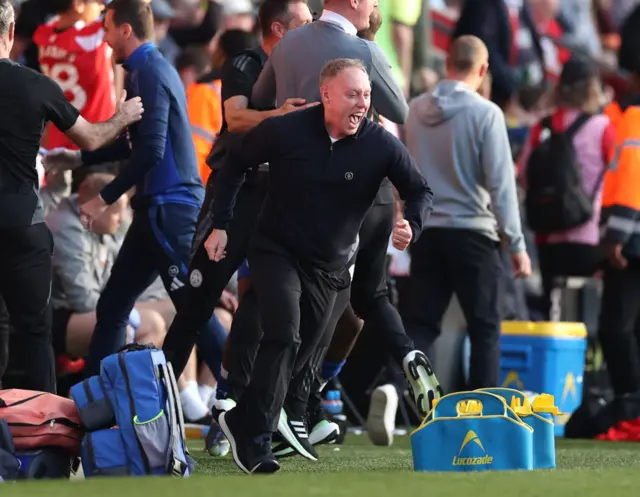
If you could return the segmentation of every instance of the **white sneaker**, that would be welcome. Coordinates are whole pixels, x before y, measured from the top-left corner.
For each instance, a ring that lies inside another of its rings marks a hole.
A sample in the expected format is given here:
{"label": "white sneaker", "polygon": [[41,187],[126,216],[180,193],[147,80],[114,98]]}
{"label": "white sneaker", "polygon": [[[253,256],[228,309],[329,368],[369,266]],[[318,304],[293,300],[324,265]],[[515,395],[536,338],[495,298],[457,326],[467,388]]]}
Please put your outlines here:
{"label": "white sneaker", "polygon": [[398,405],[398,394],[395,386],[388,384],[379,387],[375,389],[371,396],[369,410],[367,420],[367,431],[370,439],[374,445],[383,446],[390,446],[393,442],[393,435],[395,428],[395,422]]}
{"label": "white sneaker", "polygon": [[409,388],[414,400],[420,416],[424,419],[427,415],[435,398],[440,398],[443,394],[442,389],[436,378],[431,365],[426,355],[422,351],[415,350],[406,355],[403,361],[403,368],[406,378],[409,383]]}
{"label": "white sneaker", "polygon": [[229,411],[236,407],[236,402],[231,399],[216,399],[213,403],[213,405],[211,410],[213,419],[217,422],[219,417],[221,413]]}

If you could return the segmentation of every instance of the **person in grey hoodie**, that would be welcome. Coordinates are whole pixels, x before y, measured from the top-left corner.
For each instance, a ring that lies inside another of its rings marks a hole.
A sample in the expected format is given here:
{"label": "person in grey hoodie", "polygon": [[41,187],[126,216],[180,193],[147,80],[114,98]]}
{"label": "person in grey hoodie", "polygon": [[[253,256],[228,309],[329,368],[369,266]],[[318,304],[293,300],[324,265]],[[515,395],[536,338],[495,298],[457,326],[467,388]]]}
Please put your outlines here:
{"label": "person in grey hoodie", "polygon": [[523,277],[530,275],[531,267],[522,232],[516,191],[515,174],[504,116],[498,106],[479,95],[477,91],[488,70],[488,51],[483,42],[475,36],[461,36],[450,46],[447,59],[448,79],[441,81],[431,93],[424,94],[411,102],[405,131],[407,147],[434,188],[433,211],[422,236],[412,247],[410,310],[407,319],[407,331],[427,355],[440,332],[440,325],[453,293],[457,296],[466,319],[471,348],[469,388],[497,387],[499,378],[500,293],[501,273],[500,242],[503,237],[508,247],[516,276]]}

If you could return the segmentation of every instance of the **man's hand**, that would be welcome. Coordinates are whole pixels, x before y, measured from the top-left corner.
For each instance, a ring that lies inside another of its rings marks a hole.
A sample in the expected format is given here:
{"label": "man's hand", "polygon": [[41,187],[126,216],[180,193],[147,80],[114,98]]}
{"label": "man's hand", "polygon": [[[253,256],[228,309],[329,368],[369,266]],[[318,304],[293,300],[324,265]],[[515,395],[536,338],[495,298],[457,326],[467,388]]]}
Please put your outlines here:
{"label": "man's hand", "polygon": [[300,110],[306,109],[320,104],[320,102],[314,102],[305,104],[306,100],[302,98],[288,98],[284,103],[279,109],[279,115],[284,115],[290,112]]}
{"label": "man's hand", "polygon": [[218,262],[226,256],[227,235],[225,230],[214,229],[205,242],[205,249],[210,259],[215,262]]}
{"label": "man's hand", "polygon": [[607,258],[612,267],[616,269],[622,269],[626,268],[628,264],[627,260],[622,253],[623,248],[623,244],[617,244],[605,243],[605,249]]}
{"label": "man's hand", "polygon": [[516,252],[510,255],[514,271],[514,277],[518,278],[522,278],[530,276],[532,272],[531,261],[526,251]]}
{"label": "man's hand", "polygon": [[392,234],[392,243],[394,247],[398,250],[403,250],[407,249],[413,237],[413,233],[408,221],[405,219],[401,219],[403,220],[396,221]]}
{"label": "man's hand", "polygon": [[63,172],[67,170],[72,170],[82,165],[81,152],[62,148],[55,148],[42,157],[42,163],[47,174],[55,175]]}
{"label": "man's hand", "polygon": [[80,206],[80,217],[82,225],[87,229],[90,230],[93,222],[101,216],[109,207],[104,201],[100,195],[98,195],[88,202]]}
{"label": "man's hand", "polygon": [[233,293],[229,292],[228,290],[224,290],[221,296],[219,303],[220,306],[229,312],[233,314],[236,312],[239,304],[238,300]]}
{"label": "man's hand", "polygon": [[124,126],[128,126],[140,120],[144,111],[142,101],[140,97],[136,97],[126,100],[127,92],[123,89],[114,117],[122,121]]}

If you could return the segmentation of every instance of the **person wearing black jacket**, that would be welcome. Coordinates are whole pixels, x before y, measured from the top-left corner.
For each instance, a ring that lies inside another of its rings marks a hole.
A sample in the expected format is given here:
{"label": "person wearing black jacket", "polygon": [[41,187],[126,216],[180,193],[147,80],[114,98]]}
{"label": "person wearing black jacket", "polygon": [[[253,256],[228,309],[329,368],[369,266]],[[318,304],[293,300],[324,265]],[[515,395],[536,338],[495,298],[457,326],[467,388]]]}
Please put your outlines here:
{"label": "person wearing black jacket", "polygon": [[27,354],[22,358],[25,374],[23,388],[52,393],[56,391],[55,365],[51,343],[51,318],[50,297],[53,244],[52,237],[44,221],[44,208],[39,192],[39,180],[36,168],[36,159],[45,124],[51,122],[75,143],[84,148],[95,149],[113,141],[125,128],[141,119],[143,108],[140,98],[121,99],[113,117],[106,122],[88,123],[68,101],[59,85],[44,75],[13,62],[9,58],[15,39],[15,15],[12,3],[8,0],[0,0],[0,260],[0,294],[4,299],[12,327],[24,337]]}
{"label": "person wearing black jacket", "polygon": [[[544,58],[539,34],[533,21],[526,0],[465,0],[463,7],[453,35],[454,40],[464,35],[475,35],[484,42],[489,52],[489,61],[492,77],[492,100],[504,110],[514,99],[527,76],[519,77],[517,73],[518,67],[537,68],[538,76],[544,77]],[[534,79],[528,85],[534,86],[542,82]]]}
{"label": "person wearing black jacket", "polygon": [[233,214],[233,206],[245,172],[257,164],[270,163],[269,192],[251,242],[248,256],[252,274],[252,285],[257,295],[263,334],[250,383],[235,408],[220,414],[218,420],[233,449],[234,460],[244,472],[273,472],[280,468],[271,450],[271,434],[275,431],[296,361],[304,365],[309,359],[297,357],[300,345],[305,342],[305,350],[312,354],[324,332],[338,292],[351,284],[347,264],[361,224],[385,177],[389,178],[405,201],[405,219],[396,223],[392,236],[394,247],[404,249],[418,238],[430,210],[432,194],[427,182],[402,144],[381,127],[365,118],[370,104],[371,87],[366,68],[360,60],[336,59],[327,63],[320,75],[322,105],[263,122],[246,135],[242,146],[233,151],[233,159],[218,174],[213,211],[213,231],[207,244],[208,256],[215,261],[223,260],[227,242],[226,228]]}
{"label": "person wearing black jacket", "polygon": [[[254,168],[244,176],[244,183],[239,192],[234,218],[229,225],[229,236],[228,257],[219,263],[214,263],[208,258],[204,243],[212,228],[210,210],[220,169],[230,161],[229,151],[238,145],[244,133],[266,118],[297,110],[301,99],[290,99],[279,109],[261,111],[253,110],[249,102],[253,86],[266,62],[271,51],[288,30],[311,21],[311,14],[305,4],[298,0],[287,2],[267,0],[261,7],[259,15],[264,30],[261,47],[244,51],[228,60],[222,69],[223,126],[207,161],[213,170],[208,180],[204,202],[198,220],[193,242],[186,296],[169,329],[162,348],[172,364],[176,375],[180,375],[186,364],[196,341],[198,328],[209,320],[227,284],[244,259],[247,245],[260,209],[266,186],[267,175]],[[221,395],[226,388],[224,378],[218,378],[218,388]]]}

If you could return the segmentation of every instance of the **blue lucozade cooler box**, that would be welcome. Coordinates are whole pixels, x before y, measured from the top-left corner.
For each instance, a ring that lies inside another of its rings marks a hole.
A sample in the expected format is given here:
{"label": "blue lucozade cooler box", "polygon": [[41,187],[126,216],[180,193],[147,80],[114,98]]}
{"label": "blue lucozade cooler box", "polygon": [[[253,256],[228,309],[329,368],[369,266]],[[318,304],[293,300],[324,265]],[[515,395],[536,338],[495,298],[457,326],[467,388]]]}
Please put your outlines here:
{"label": "blue lucozade cooler box", "polygon": [[587,345],[586,339],[587,331],[583,323],[504,321],[502,325],[500,386],[519,390],[550,394],[555,397],[555,403],[562,415],[554,419],[556,436],[563,436],[564,427],[569,416],[581,404],[586,349]]}

